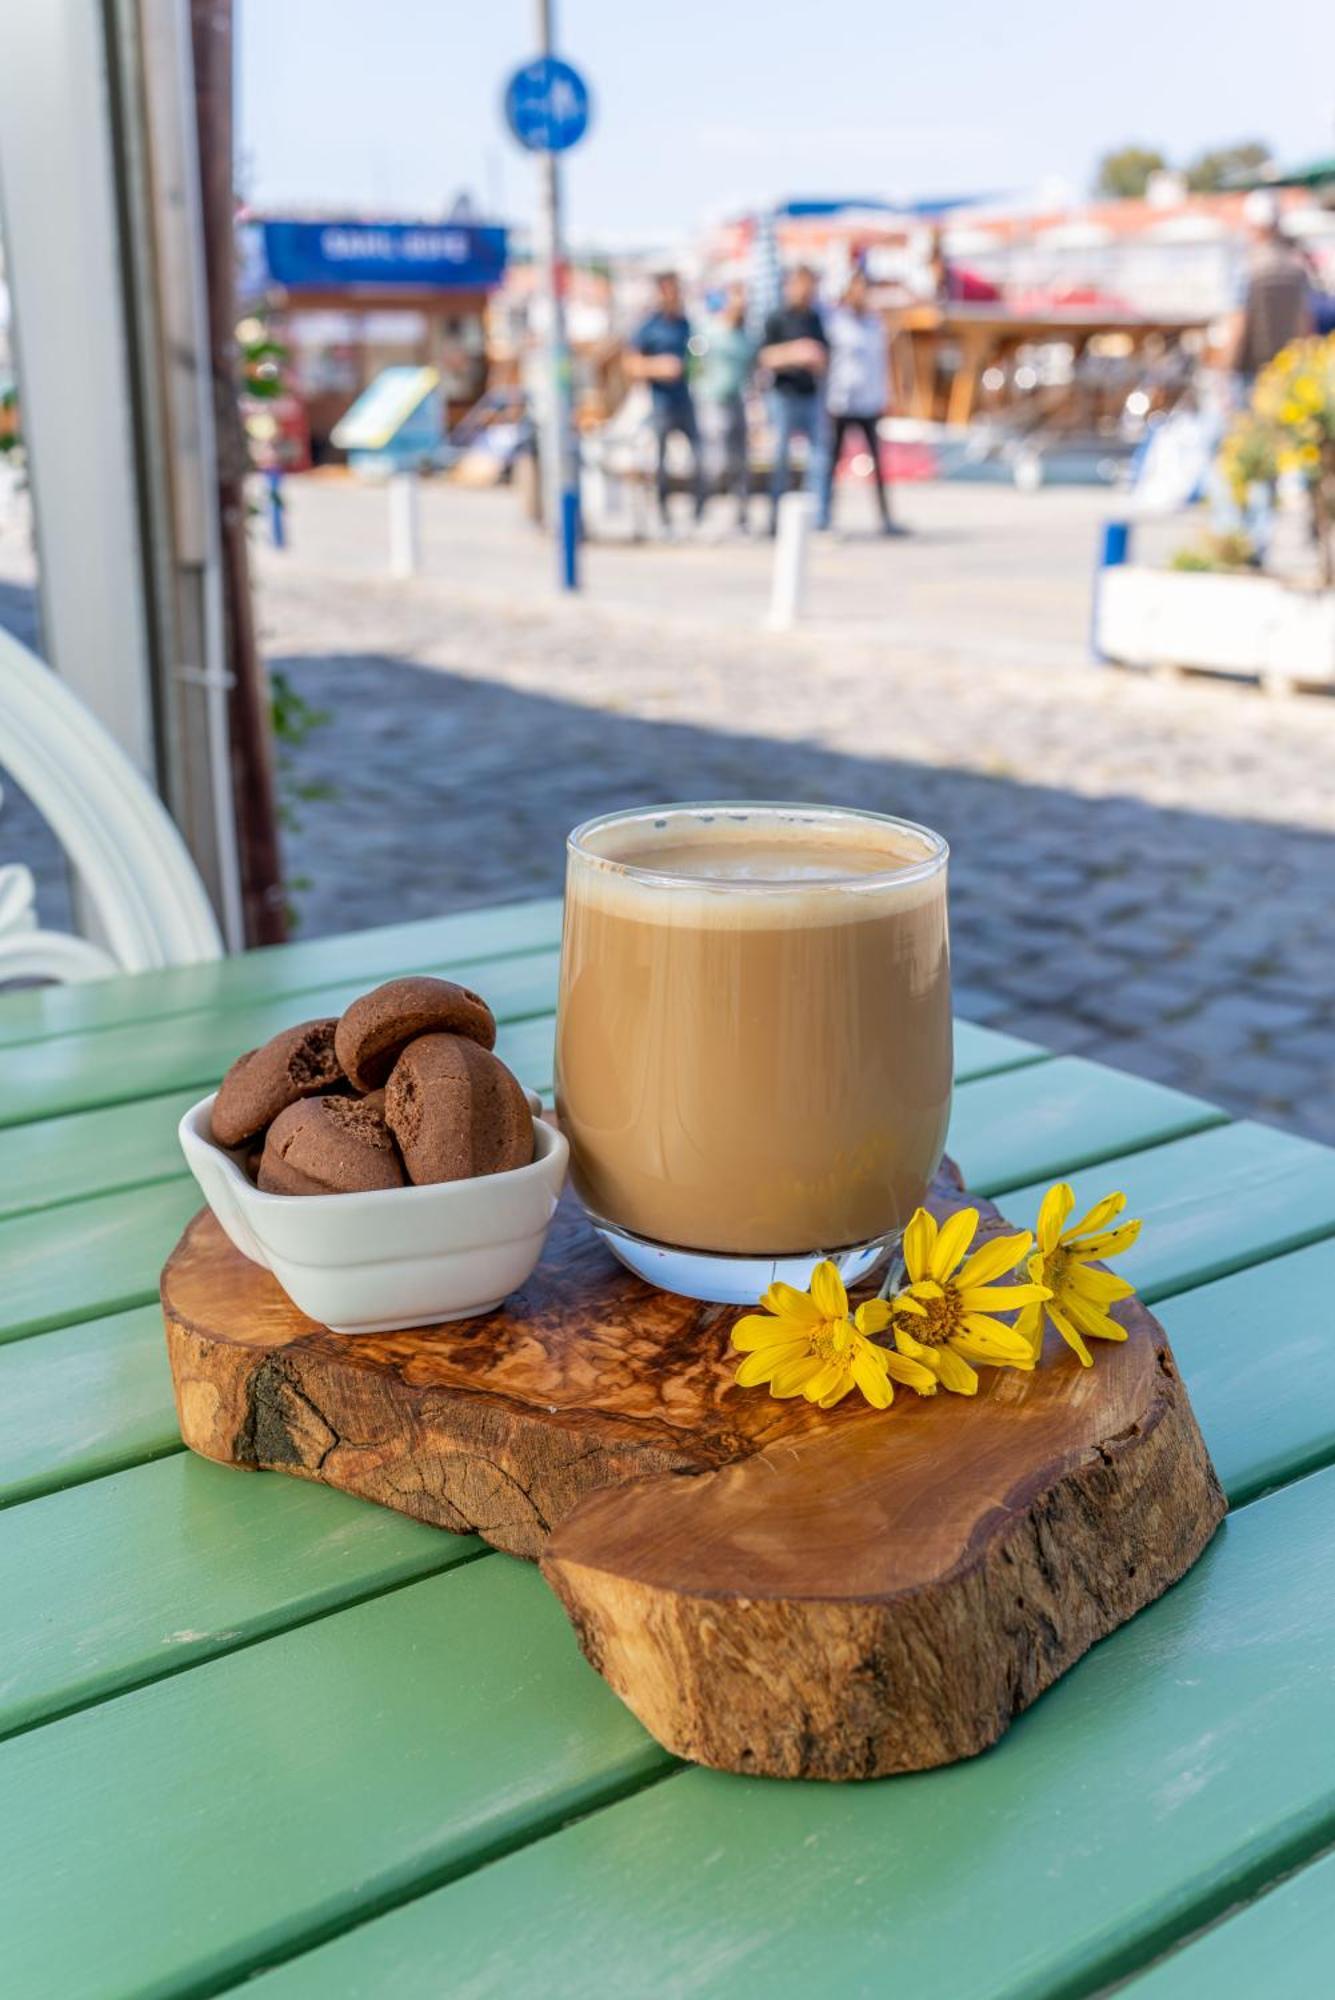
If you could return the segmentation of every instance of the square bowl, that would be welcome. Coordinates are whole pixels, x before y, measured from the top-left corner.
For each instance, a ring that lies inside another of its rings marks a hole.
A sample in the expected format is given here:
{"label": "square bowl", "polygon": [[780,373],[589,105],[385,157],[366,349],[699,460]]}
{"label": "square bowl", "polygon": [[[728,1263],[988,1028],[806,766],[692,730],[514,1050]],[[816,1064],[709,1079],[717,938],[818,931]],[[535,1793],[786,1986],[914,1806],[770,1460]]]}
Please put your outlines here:
{"label": "square bowl", "polygon": [[304,1197],[263,1192],[247,1177],[237,1152],[218,1146],[210,1135],[214,1092],[185,1112],[178,1129],[185,1158],[214,1216],[235,1247],[250,1260],[268,1269],[300,1311],[337,1333],[365,1333],[389,1331],[487,1313],[529,1278],[540,1257],[564,1182],[569,1150],[564,1136],[534,1113],[534,1160],[522,1168],[460,1181]]}

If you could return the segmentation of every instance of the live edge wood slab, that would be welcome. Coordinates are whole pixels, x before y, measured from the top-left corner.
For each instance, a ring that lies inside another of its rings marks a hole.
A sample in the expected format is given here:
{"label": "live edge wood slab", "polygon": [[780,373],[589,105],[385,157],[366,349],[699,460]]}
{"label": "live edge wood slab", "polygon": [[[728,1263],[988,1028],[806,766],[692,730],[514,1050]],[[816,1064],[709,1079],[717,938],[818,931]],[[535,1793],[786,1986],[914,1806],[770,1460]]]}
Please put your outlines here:
{"label": "live edge wood slab", "polygon": [[[844,1780],[926,1768],[978,1753],[1092,1644],[1180,1578],[1209,1541],[1226,1505],[1161,1327],[1135,1299],[1116,1309],[1129,1339],[1101,1346],[1089,1371],[1055,1342],[1034,1374],[985,1369],[977,1398],[898,1396],[886,1414],[847,1402],[829,1413],[735,1388],[728,1334],[737,1313],[653,1291],[612,1260],[568,1196],[533,1281],[491,1317],[394,1334],[337,1336],[297,1312],[271,1277],[237,1253],[207,1211],[192,1220],[163,1272],[162,1301],[183,1439],[206,1458],[319,1480],[541,1563],[592,1663],[661,1743],[683,1757],[731,1771]],[[939,1215],[965,1200],[948,1168],[932,1192]],[[980,1202],[988,1231],[1002,1226],[995,1210]]]}

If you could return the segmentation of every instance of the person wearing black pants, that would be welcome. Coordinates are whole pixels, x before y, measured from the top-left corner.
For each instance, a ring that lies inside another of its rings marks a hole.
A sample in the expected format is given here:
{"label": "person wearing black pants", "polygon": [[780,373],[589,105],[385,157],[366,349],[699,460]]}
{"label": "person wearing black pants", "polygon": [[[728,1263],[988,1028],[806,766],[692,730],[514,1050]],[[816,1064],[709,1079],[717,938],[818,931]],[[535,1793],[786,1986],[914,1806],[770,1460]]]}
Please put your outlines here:
{"label": "person wearing black pants", "polygon": [[665,271],[655,276],[656,309],[642,324],[632,339],[626,359],[627,372],[631,379],[647,382],[651,397],[651,423],[656,442],[656,488],[660,520],[665,530],[669,524],[668,504],[669,484],[667,461],[668,438],[676,431],[684,437],[691,451],[695,520],[702,518],[706,497],[703,462],[694,401],[686,373],[692,329],[685,314],[680,283],[675,273]]}
{"label": "person wearing black pants", "polygon": [[878,425],[888,403],[888,363],[885,327],[879,315],[870,308],[865,272],[854,268],[839,304],[826,318],[830,350],[826,389],[829,430],[820,492],[819,527],[827,530],[831,524],[834,476],[847,435],[855,431],[863,436],[870,457],[882,532],[894,536],[906,532],[893,521],[881,465]]}

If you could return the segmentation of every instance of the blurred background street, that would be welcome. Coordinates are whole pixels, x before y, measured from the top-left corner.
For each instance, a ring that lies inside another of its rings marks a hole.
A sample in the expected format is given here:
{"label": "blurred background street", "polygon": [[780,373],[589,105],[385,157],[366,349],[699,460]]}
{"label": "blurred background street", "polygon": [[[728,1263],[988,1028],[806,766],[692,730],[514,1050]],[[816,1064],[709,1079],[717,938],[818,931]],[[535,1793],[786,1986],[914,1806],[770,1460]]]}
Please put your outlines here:
{"label": "blurred background street", "polygon": [[[395,35],[355,43],[356,7],[292,0],[279,17],[238,6],[234,334],[224,341],[241,390],[244,545],[230,560],[251,575],[257,651],[246,663],[244,596],[228,612],[236,687],[256,688],[256,726],[232,744],[248,934],[315,936],[561,890],[565,833],[610,807],[685,797],[783,797],[866,805],[927,821],[950,837],[958,1004],[966,1016],[1201,1093],[1231,1109],[1335,1141],[1335,601],[1319,502],[1334,469],[1335,165],[1322,148],[1324,98],[1236,6],[1209,25],[1208,88],[1185,102],[1166,65],[1141,62],[1154,11],[1136,2],[1093,66],[1055,45],[955,72],[963,98],[945,119],[918,100],[944,49],[922,23],[916,84],[869,70],[821,112],[787,50],[771,51],[777,98],[736,90],[754,52],[739,22],[713,20],[714,61],[700,69],[689,37],[649,60],[605,8],[571,6],[570,41],[587,36],[597,94],[498,110],[515,24],[477,17],[446,36],[463,77],[443,136],[428,71],[401,58],[445,32],[418,0],[399,0]],[[19,355],[5,360],[0,310],[0,624],[49,654],[24,453]],[[73,921],[63,857],[16,787],[5,785],[0,853],[32,868],[45,922]],[[523,119],[569,117],[566,236],[553,238]],[[70,569],[90,634],[124,610],[108,563]],[[248,840],[267,812],[266,717],[277,771],[278,841]],[[1042,120],[1026,112],[1035,61],[1053,69]],[[775,549],[776,500],[788,484],[806,494]]]}
{"label": "blurred background street", "polygon": [[[333,477],[294,486],[286,551],[257,550],[259,633],[269,665],[323,718],[281,755],[288,863],[301,936],[562,889],[564,835],[579,818],[634,801],[694,796],[851,800],[939,825],[952,843],[953,944],[960,1012],[1059,1049],[1096,1057],[1313,1136],[1335,1139],[1335,941],[1329,916],[1335,868],[1335,703],[1308,695],[1275,702],[1250,685],[1090,667],[1087,648],[1088,555],[1107,497],[1086,492],[916,486],[903,497],[914,540],[887,559],[869,509],[849,509],[848,538],[816,546],[808,623],[796,634],[765,633],[769,550],[701,537],[669,546],[591,548],[587,599],[554,600],[546,555],[503,492],[473,494],[434,484],[422,498],[422,574],[405,583],[386,575],[386,494]],[[22,549],[0,542],[10,618],[23,608]],[[57,893],[54,850],[42,873]]]}

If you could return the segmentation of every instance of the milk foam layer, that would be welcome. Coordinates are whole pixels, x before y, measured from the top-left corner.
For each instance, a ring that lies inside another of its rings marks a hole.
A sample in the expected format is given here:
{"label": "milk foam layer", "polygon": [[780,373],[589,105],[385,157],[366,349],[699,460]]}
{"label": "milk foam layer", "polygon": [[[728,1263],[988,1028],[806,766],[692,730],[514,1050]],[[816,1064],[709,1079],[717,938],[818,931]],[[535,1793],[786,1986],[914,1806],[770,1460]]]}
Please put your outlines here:
{"label": "milk foam layer", "polygon": [[940,893],[934,879],[943,852],[930,835],[892,822],[769,812],[672,813],[620,821],[589,829],[579,846],[596,864],[580,872],[579,897],[646,922],[737,927],[841,922],[917,907]]}

